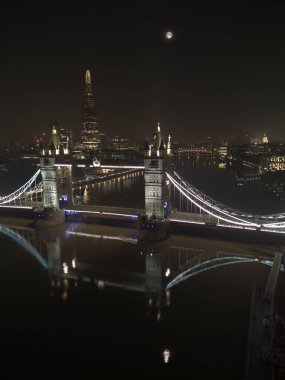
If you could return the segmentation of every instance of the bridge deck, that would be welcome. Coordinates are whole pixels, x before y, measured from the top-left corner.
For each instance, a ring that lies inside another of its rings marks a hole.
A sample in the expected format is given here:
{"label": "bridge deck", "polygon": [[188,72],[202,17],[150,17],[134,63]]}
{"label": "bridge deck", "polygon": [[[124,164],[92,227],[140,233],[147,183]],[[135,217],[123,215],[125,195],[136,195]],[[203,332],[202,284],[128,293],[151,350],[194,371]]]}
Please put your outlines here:
{"label": "bridge deck", "polygon": [[103,206],[89,205],[73,205],[75,206],[70,206],[66,211],[72,212],[96,214],[101,215],[99,214],[104,215],[128,217],[134,217],[144,213],[144,210],[140,209],[139,209],[116,207],[101,205]]}

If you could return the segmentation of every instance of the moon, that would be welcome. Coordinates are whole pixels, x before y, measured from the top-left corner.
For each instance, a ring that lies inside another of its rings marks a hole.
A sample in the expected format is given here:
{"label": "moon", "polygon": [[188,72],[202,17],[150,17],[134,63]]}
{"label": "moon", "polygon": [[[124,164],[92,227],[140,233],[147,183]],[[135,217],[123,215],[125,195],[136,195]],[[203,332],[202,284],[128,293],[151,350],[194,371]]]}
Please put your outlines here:
{"label": "moon", "polygon": [[169,40],[173,38],[173,33],[171,31],[167,31],[165,34],[166,39],[170,39]]}

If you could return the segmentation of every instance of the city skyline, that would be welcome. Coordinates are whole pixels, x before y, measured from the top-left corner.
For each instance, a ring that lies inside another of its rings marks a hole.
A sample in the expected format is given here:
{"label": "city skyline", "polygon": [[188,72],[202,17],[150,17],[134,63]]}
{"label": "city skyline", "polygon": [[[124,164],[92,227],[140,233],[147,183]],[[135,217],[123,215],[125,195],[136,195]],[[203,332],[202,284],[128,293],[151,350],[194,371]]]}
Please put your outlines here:
{"label": "city skyline", "polygon": [[[72,5],[65,2],[47,5],[40,9],[33,0],[24,3],[3,4],[0,9],[2,42],[1,81],[0,97],[2,108],[0,118],[3,144],[16,139],[22,141],[47,129],[52,120],[58,120],[61,126],[73,129],[75,135],[79,140],[83,117],[82,112],[84,83],[82,79],[86,70],[90,70],[95,93],[100,131],[112,136],[118,135],[142,140],[151,132],[158,121],[177,140],[195,141],[208,135],[217,140],[229,135],[252,133],[266,133],[270,140],[284,139],[285,112],[283,91],[285,79],[283,72],[285,57],[282,47],[285,34],[283,22],[284,7],[280,4],[256,4],[223,6],[218,4],[195,7],[178,5],[144,5],[136,4],[129,7],[122,5],[111,8],[88,1]],[[167,30],[174,34],[171,39],[166,37]]]}

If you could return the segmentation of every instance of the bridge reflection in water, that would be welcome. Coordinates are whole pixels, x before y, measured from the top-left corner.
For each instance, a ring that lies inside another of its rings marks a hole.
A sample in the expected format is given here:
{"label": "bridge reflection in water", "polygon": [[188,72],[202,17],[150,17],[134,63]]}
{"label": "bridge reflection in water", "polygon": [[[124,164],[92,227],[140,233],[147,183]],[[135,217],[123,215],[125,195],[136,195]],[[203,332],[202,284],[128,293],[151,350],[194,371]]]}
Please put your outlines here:
{"label": "bridge reflection in water", "polygon": [[[77,283],[81,281],[93,284],[102,289],[109,286],[131,291],[145,292],[148,305],[152,305],[155,297],[157,306],[169,305],[169,290],[186,280],[207,271],[228,265],[257,262],[264,265],[272,266],[274,258],[264,254],[238,253],[234,251],[209,251],[202,249],[172,245],[168,246],[164,252],[158,252],[157,248],[139,244],[135,234],[131,235],[124,234],[112,235],[82,232],[78,231],[79,224],[67,225],[65,233],[66,237],[86,238],[101,241],[118,241],[136,246],[136,251],[142,255],[145,261],[144,272],[132,272],[117,268],[115,270],[106,266],[94,265],[78,260],[76,249],[70,250],[63,255],[61,237],[57,235],[48,233],[39,240],[34,229],[25,227],[0,225],[0,232],[10,238],[28,253],[33,256],[42,267],[48,271],[51,287],[65,287],[68,282]],[[284,271],[283,263],[280,271]]]}
{"label": "bridge reflection in water", "polygon": [[[171,239],[166,243],[150,245],[143,245],[137,241],[135,230],[88,226],[77,224],[69,224],[56,229],[54,228],[36,231],[30,228],[7,225],[0,225],[0,233],[11,239],[33,257],[42,269],[47,272],[51,294],[55,297],[64,301],[70,300],[80,289],[82,285],[97,288],[101,290],[110,288],[128,292],[136,292],[144,296],[146,312],[152,320],[161,321],[175,296],[174,290],[192,278],[226,266],[250,263],[272,266],[275,248],[262,246],[247,251],[245,244],[242,249],[236,245],[227,244],[221,249],[217,243],[210,249],[206,247],[199,248],[199,244],[189,246],[182,240]],[[107,244],[120,244],[124,247],[132,247],[133,263],[127,263],[122,252],[114,253],[111,261],[102,243]],[[90,248],[88,255],[84,250],[85,245],[94,246],[94,254],[90,255]],[[285,271],[282,263],[280,271]]]}

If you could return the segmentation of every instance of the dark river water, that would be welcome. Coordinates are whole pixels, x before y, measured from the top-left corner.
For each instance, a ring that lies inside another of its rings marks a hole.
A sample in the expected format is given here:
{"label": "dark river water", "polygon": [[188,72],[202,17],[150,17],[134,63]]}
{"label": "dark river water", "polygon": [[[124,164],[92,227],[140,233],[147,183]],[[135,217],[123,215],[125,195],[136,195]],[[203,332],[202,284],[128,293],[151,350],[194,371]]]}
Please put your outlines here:
{"label": "dark river water", "polygon": [[[101,369],[105,377],[115,369],[117,373],[133,378],[139,377],[138,368],[148,373],[179,378],[187,371],[190,378],[199,379],[217,378],[238,379],[243,378],[251,296],[254,286],[264,286],[271,267],[261,264],[261,260],[269,260],[278,247],[272,246],[204,239],[191,236],[173,235],[165,241],[151,244],[139,244],[136,239],[136,229],[84,224],[67,224],[45,229],[30,229],[28,220],[12,220],[1,218],[0,223],[0,283],[1,302],[0,325],[1,347],[0,378],[44,378],[95,378]],[[261,190],[251,184],[250,190],[236,189],[232,172],[218,169],[215,164],[189,162],[181,165],[181,170],[194,185],[210,192],[213,197],[220,194],[222,202],[238,206],[264,207],[257,199],[264,201],[265,197]],[[123,180],[116,180],[89,187],[84,193],[83,199],[85,203],[105,204],[143,208],[143,177],[136,177]],[[284,277],[282,272],[279,283],[278,304],[280,312],[284,312]],[[219,258],[230,257],[232,265],[219,266]],[[201,270],[205,261],[213,263],[208,270]],[[243,257],[249,260],[237,263]]]}

